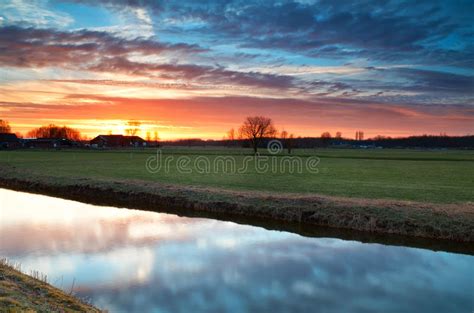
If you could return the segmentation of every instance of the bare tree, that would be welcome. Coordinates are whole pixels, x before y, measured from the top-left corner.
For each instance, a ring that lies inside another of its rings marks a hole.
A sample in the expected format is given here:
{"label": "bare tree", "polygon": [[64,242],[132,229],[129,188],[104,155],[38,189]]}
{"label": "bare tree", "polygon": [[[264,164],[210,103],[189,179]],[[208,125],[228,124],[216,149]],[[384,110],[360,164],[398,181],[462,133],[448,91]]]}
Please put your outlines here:
{"label": "bare tree", "polygon": [[158,145],[159,138],[158,131],[155,130],[154,133],[154,141],[155,145]]}
{"label": "bare tree", "polygon": [[8,122],[9,121],[1,120],[0,118],[0,133],[9,133],[11,132],[11,128]]}
{"label": "bare tree", "polygon": [[239,136],[244,139],[248,139],[256,155],[258,147],[263,138],[273,137],[277,132],[272,120],[268,118],[261,116],[255,116],[253,117],[247,117],[243,124],[239,129]]}
{"label": "bare tree", "polygon": [[336,132],[335,138],[340,139],[342,138],[342,134],[339,130],[338,132]]}
{"label": "bare tree", "polygon": [[128,136],[136,136],[137,134],[140,130],[141,122],[139,121],[131,120],[127,122],[127,127],[129,128],[125,129],[125,131]]}
{"label": "bare tree", "polygon": [[231,128],[227,133],[227,139],[232,141],[235,140],[235,132],[234,128]]}
{"label": "bare tree", "polygon": [[148,132],[146,132],[146,141],[149,143],[151,140],[151,134],[148,130]]}

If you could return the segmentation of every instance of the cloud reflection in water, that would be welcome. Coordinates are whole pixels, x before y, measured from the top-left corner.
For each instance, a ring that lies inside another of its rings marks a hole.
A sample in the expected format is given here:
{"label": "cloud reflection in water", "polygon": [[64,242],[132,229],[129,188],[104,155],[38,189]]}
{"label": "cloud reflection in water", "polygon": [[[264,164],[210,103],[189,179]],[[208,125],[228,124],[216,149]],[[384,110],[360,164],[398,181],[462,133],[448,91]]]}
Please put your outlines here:
{"label": "cloud reflection in water", "polygon": [[404,312],[415,311],[444,312],[471,311],[474,305],[472,298],[474,290],[474,257],[470,256],[418,249],[370,244],[327,238],[306,238],[298,235],[207,219],[185,218],[172,215],[89,205],[71,201],[4,190],[0,190],[0,254],[12,260],[20,262],[25,271],[35,269],[47,274],[51,283],[68,291],[75,278],[75,291],[81,296],[91,298],[95,304],[115,312],[264,312],[313,311],[336,312],[351,310],[357,312]]}

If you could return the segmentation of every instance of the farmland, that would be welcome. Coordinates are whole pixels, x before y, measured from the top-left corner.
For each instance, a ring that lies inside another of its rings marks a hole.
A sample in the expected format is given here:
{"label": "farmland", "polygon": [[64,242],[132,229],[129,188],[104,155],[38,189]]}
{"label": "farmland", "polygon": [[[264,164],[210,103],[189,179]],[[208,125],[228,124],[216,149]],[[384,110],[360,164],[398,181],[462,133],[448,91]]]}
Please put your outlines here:
{"label": "farmland", "polygon": [[[0,166],[12,167],[29,175],[47,175],[52,177],[71,178],[113,179],[174,184],[186,186],[198,186],[243,191],[258,191],[276,193],[312,194],[369,199],[386,199],[441,203],[459,203],[474,200],[474,152],[470,151],[361,150],[325,149],[309,150],[295,150],[291,155],[293,159],[301,159],[303,165],[308,158],[318,158],[316,171],[308,171],[305,166],[301,171],[292,171],[287,167],[283,168],[280,162],[287,154],[272,155],[263,153],[260,158],[264,166],[276,160],[276,168],[258,171],[250,150],[237,148],[164,148],[160,150],[163,165],[159,171],[151,172],[145,166],[150,157],[156,157],[156,149],[98,151],[81,150],[43,151],[39,150],[23,151],[4,151],[0,153]],[[235,161],[235,169],[215,168],[218,158]],[[178,164],[180,158],[189,160],[182,171],[182,164]]]}

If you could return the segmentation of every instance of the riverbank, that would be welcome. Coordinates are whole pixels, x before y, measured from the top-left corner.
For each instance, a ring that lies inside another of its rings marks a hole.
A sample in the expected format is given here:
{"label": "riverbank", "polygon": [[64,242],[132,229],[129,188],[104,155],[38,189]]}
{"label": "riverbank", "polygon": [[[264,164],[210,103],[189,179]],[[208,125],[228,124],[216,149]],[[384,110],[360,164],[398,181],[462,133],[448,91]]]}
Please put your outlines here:
{"label": "riverbank", "polygon": [[359,231],[370,233],[403,235],[411,237],[439,239],[462,243],[474,243],[474,203],[470,202],[458,204],[441,204],[406,201],[348,198],[301,194],[240,191],[212,188],[176,185],[130,179],[126,180],[76,177],[57,177],[28,173],[23,170],[2,166],[0,170],[0,187],[21,191],[38,193],[96,204],[118,206],[179,214],[184,211],[189,212],[204,212],[208,216],[232,220],[242,218],[297,224],[316,227],[320,226]]}
{"label": "riverbank", "polygon": [[3,312],[101,312],[100,310],[54,287],[43,281],[24,274],[19,271],[9,264],[4,260],[0,260],[0,311]]}

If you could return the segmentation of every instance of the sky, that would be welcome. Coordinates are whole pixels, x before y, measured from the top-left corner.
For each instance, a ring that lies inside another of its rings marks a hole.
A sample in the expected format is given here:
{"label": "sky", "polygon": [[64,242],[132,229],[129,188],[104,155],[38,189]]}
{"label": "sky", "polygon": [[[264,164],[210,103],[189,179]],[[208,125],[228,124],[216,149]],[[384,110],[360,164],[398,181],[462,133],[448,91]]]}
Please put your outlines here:
{"label": "sky", "polygon": [[8,120],[15,132],[25,133],[32,128],[52,123],[76,128],[89,138],[101,134],[124,132],[127,120],[142,121],[141,136],[157,131],[162,139],[192,138],[221,139],[229,128],[237,129],[247,116],[262,115],[272,118],[277,128],[299,136],[318,136],[323,132],[341,132],[344,137],[353,138],[357,130],[363,130],[366,137],[381,135],[395,137],[413,135],[445,133],[451,135],[474,134],[474,1],[396,1],[374,0],[349,1],[327,0],[274,1],[231,0],[227,1],[93,0],[1,0],[0,5],[0,119]]}

